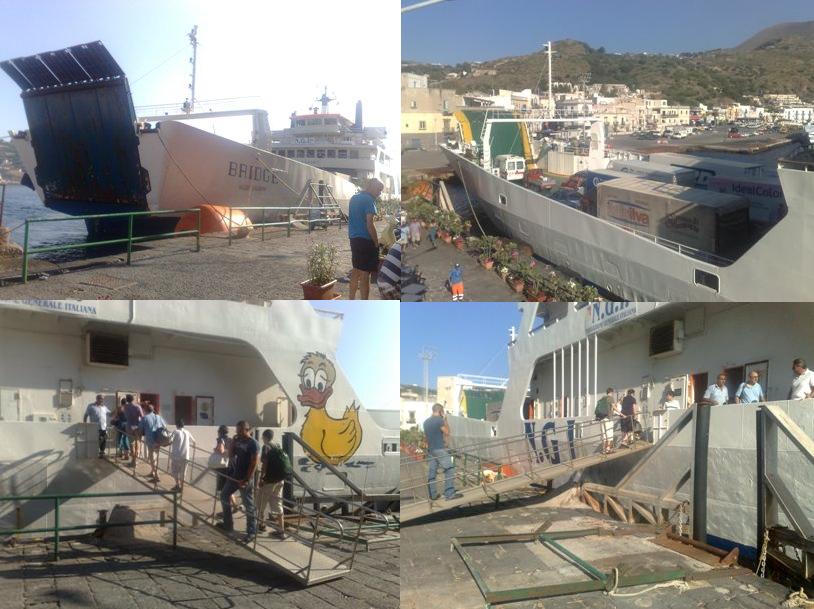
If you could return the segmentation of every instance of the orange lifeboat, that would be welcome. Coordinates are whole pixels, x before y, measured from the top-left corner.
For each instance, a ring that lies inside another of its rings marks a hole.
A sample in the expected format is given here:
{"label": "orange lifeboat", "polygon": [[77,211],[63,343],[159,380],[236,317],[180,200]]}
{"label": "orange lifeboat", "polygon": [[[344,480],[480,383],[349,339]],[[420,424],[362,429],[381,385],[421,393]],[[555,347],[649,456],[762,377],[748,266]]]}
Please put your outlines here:
{"label": "orange lifeboat", "polygon": [[[205,204],[198,207],[200,210],[201,234],[225,233],[229,231],[230,226],[238,238],[247,237],[252,227],[252,222],[242,210],[234,209],[230,217],[229,207],[210,204]],[[193,230],[197,229],[197,215],[193,212],[186,212],[179,220],[175,228],[175,232]]]}

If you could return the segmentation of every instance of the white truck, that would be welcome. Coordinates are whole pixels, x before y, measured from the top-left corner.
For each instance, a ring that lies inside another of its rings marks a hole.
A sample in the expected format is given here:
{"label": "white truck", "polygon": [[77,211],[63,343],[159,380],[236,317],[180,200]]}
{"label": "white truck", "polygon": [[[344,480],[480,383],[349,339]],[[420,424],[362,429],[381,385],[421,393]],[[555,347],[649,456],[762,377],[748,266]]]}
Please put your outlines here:
{"label": "white truck", "polygon": [[749,202],[742,197],[631,177],[625,177],[599,183],[597,187],[598,217],[630,229],[709,253],[732,258],[749,243]]}
{"label": "white truck", "polygon": [[523,180],[526,168],[525,161],[522,157],[514,155],[497,155],[495,158],[495,166],[498,170],[500,177],[512,181],[519,181]]}

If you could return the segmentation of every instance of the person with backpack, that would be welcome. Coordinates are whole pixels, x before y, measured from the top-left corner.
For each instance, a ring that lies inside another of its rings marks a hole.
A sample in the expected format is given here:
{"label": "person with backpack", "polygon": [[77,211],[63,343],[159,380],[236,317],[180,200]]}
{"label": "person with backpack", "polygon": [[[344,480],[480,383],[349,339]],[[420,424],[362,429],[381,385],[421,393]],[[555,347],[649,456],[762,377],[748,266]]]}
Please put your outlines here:
{"label": "person with backpack", "polygon": [[614,448],[614,427],[613,414],[619,414],[618,406],[614,399],[614,389],[609,387],[606,391],[606,395],[601,398],[597,403],[595,409],[595,420],[599,422],[603,445],[602,450],[602,454],[609,454],[613,452]]}
{"label": "person with backpack", "polygon": [[261,451],[261,470],[258,485],[258,499],[259,531],[266,531],[266,508],[270,506],[271,516],[278,518],[278,529],[273,535],[285,540],[284,512],[282,498],[285,478],[291,474],[291,464],[288,456],[280,446],[272,443],[273,431],[267,428],[262,434],[263,444]]}
{"label": "person with backpack", "polygon": [[152,404],[146,403],[145,407],[147,414],[139,421],[139,428],[141,435],[144,439],[148,452],[147,456],[151,469],[151,473],[148,479],[152,482],[159,482],[158,463],[161,437],[166,430],[166,425],[162,417],[156,413]]}

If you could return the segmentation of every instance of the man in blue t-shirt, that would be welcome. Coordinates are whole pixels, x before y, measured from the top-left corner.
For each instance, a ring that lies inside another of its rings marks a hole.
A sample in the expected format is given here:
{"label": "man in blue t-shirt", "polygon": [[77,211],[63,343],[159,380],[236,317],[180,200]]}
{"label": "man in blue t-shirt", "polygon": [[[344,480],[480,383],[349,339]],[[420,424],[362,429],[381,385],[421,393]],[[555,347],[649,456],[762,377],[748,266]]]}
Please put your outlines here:
{"label": "man in blue t-shirt", "polygon": [[231,496],[239,490],[246,515],[247,525],[246,535],[241,539],[245,543],[250,543],[256,535],[257,525],[254,498],[253,476],[256,469],[259,457],[259,444],[250,436],[250,425],[245,421],[239,421],[236,426],[237,435],[233,438],[230,451],[228,476],[221,491],[221,499],[223,514],[223,522],[219,527],[228,532],[233,532],[233,522],[231,504]]}
{"label": "man in blue t-shirt", "polygon": [[462,497],[462,493],[456,493],[454,481],[454,466],[450,455],[446,448],[446,437],[450,434],[444,414],[443,406],[437,403],[432,406],[432,415],[424,421],[423,428],[427,444],[427,458],[430,462],[428,476],[428,490],[430,501],[438,498],[435,481],[439,465],[443,469],[445,476],[445,484],[444,495],[447,500]]}
{"label": "man in blue t-shirt", "polygon": [[377,212],[375,203],[376,199],[380,196],[384,186],[378,179],[373,178],[368,183],[365,190],[354,195],[349,201],[348,230],[352,259],[352,270],[349,288],[349,298],[354,301],[358,287],[361,299],[365,300],[369,299],[370,273],[378,272],[378,237],[373,219]]}

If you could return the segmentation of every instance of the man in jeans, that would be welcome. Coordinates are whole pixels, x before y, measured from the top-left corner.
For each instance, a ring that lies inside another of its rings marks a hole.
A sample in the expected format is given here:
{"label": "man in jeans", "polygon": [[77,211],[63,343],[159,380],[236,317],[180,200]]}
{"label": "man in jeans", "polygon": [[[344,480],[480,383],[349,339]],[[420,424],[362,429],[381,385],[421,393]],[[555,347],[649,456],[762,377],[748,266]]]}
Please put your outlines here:
{"label": "man in jeans", "polygon": [[437,403],[432,406],[432,416],[424,421],[423,427],[428,449],[428,457],[430,461],[428,477],[428,488],[430,501],[438,499],[435,481],[439,465],[444,470],[445,482],[444,496],[446,500],[462,497],[461,493],[456,493],[454,481],[454,466],[450,455],[445,446],[449,432],[442,405]]}
{"label": "man in jeans", "polygon": [[223,486],[221,493],[221,499],[223,514],[223,521],[220,527],[228,532],[232,532],[234,527],[231,506],[231,496],[239,490],[246,515],[247,523],[246,535],[241,539],[245,543],[250,543],[256,537],[256,513],[254,501],[254,494],[253,479],[259,457],[259,445],[249,434],[250,426],[246,421],[239,421],[236,426],[237,435],[233,439],[230,452],[228,477]]}

